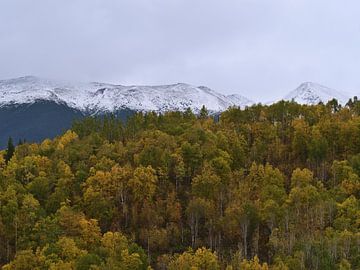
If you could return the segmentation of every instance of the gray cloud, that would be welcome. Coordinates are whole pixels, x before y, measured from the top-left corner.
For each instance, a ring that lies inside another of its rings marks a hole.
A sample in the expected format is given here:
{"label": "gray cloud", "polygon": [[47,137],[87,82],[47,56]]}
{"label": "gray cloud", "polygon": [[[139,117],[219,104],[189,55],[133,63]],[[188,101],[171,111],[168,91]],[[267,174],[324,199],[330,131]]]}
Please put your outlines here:
{"label": "gray cloud", "polygon": [[35,0],[0,0],[0,79],[31,74],[44,77],[86,81],[102,81],[125,84],[157,84],[181,82],[208,86],[225,93],[239,93],[256,100],[265,101],[280,97],[304,81],[313,81],[341,90],[360,93],[360,80],[358,74],[360,59],[360,2],[355,0],[342,1],[334,0],[187,0]]}

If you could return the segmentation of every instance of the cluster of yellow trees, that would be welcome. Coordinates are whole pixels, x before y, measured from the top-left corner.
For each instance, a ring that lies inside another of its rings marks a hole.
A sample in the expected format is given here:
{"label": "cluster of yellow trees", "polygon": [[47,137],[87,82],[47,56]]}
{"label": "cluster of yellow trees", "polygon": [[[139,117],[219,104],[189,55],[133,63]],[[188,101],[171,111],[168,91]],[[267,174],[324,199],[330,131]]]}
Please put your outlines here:
{"label": "cluster of yellow trees", "polygon": [[72,129],[52,140],[47,139],[40,143],[24,143],[17,146],[14,151],[4,150],[0,156],[0,264],[4,270],[17,269],[192,269],[260,269],[360,269],[360,106],[356,99],[343,108],[335,101],[314,106],[299,105],[293,102],[280,102],[270,106],[257,105],[244,109],[233,108],[215,117],[208,116],[205,107],[197,117],[191,111],[167,113],[163,115],[136,113],[124,123],[114,116],[87,119],[74,123]]}

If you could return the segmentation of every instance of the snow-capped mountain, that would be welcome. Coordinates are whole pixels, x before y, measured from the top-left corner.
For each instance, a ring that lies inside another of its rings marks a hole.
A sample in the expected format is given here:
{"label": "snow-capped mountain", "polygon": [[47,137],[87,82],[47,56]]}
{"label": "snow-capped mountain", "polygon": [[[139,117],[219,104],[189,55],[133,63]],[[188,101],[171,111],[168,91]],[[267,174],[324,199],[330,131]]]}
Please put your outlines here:
{"label": "snow-capped mountain", "polygon": [[[79,83],[55,81],[31,76],[18,78],[0,81],[0,149],[6,147],[7,138],[11,137],[16,141],[20,139],[25,139],[30,142],[40,141],[46,138],[53,138],[71,127],[74,120],[83,118],[88,115],[115,113],[119,119],[125,120],[136,111],[152,111],[161,112],[173,110],[183,111],[190,107],[196,114],[204,104],[211,113],[218,113],[232,106],[246,107],[255,103],[244,97],[236,94],[226,96],[204,86],[194,86],[182,83],[170,85],[148,86],[127,86],[102,83]],[[304,83],[285,97],[286,100],[294,100],[299,103],[316,104],[321,101],[326,102],[334,98],[338,99],[342,104],[346,103],[350,95],[345,94],[314,83]]]}
{"label": "snow-capped mountain", "polygon": [[182,83],[170,85],[148,86],[127,86],[102,83],[72,83],[43,79],[31,76],[18,78],[0,81],[0,107],[7,105],[26,104],[31,104],[37,101],[51,101],[61,104],[65,104],[71,108],[86,112],[96,113],[101,112],[111,112],[119,110],[126,109],[137,111],[152,111],[161,112],[173,110],[178,110],[183,111],[190,107],[195,113],[199,111],[204,104],[210,112],[218,112],[226,110],[229,106],[238,106],[243,107],[252,103],[251,101],[246,98],[239,95],[226,96],[204,86],[194,86]]}
{"label": "snow-capped mountain", "polygon": [[332,89],[316,83],[310,82],[304,82],[299,87],[292,91],[284,97],[284,100],[289,100],[289,101],[293,100],[300,104],[306,104],[313,105],[317,104],[321,102],[325,103],[334,98],[337,99],[340,104],[346,104],[349,99],[351,95]]}
{"label": "snow-capped mountain", "polygon": [[237,94],[231,94],[233,95],[228,95],[227,98],[231,100],[235,106],[239,106],[241,107],[246,106],[250,106],[254,104],[254,101],[251,100],[241,95]]}
{"label": "snow-capped mountain", "polygon": [[[174,110],[184,111],[188,108],[197,113],[204,104],[210,112],[221,112],[232,106],[236,106],[243,107],[252,105],[254,102],[241,95],[235,94],[226,96],[207,87],[203,86],[194,86],[183,83],[169,85],[147,86],[127,86],[93,82],[95,83],[80,83],[66,82],[44,79],[32,76],[28,76],[6,80],[0,80],[0,107],[25,104],[33,104],[39,101],[48,101],[65,105],[72,109],[91,114],[111,112],[127,109],[133,111],[149,111],[162,112]],[[325,103],[335,97],[342,104],[346,104],[351,95],[311,82],[305,82],[285,96],[283,100],[293,100],[301,104],[317,104],[321,102]]]}

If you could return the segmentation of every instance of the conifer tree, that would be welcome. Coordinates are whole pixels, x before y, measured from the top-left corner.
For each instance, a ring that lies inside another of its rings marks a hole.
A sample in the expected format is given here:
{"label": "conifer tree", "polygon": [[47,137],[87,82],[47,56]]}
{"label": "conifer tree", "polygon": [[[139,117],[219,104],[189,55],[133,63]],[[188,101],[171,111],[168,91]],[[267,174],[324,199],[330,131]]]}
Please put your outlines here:
{"label": "conifer tree", "polygon": [[13,143],[13,141],[11,137],[9,137],[7,147],[6,156],[5,154],[5,159],[6,163],[11,159],[15,151],[15,147]]}
{"label": "conifer tree", "polygon": [[208,111],[206,107],[204,106],[206,105],[203,105],[200,111],[200,119],[204,119],[208,117]]}

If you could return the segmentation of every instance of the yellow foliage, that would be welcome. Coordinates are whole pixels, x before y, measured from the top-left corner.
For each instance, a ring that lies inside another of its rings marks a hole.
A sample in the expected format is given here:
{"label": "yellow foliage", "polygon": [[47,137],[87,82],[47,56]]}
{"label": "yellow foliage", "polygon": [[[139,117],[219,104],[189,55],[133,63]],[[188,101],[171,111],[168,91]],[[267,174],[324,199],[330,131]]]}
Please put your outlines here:
{"label": "yellow foliage", "polygon": [[74,141],[78,139],[78,135],[74,132],[70,130],[68,130],[65,134],[60,137],[57,147],[57,150],[63,150],[65,146]]}
{"label": "yellow foliage", "polygon": [[75,267],[75,263],[73,262],[68,262],[58,261],[60,262],[50,264],[49,270],[73,270],[77,269]]}
{"label": "yellow foliage", "polygon": [[267,263],[265,263],[261,264],[258,257],[256,256],[252,259],[254,260],[245,260],[245,259],[241,262],[240,269],[245,270],[269,270]]}
{"label": "yellow foliage", "polygon": [[39,147],[42,152],[49,152],[47,151],[51,150],[52,145],[52,141],[49,139],[45,139],[40,145],[40,147]]}
{"label": "yellow foliage", "polygon": [[1,153],[0,151],[0,170],[1,170],[5,167],[6,163],[5,162],[4,153]]}
{"label": "yellow foliage", "polygon": [[209,270],[216,270],[220,269],[216,253],[204,247],[197,249],[195,253],[191,250],[185,252],[180,255],[177,255],[172,262],[170,262],[168,269],[171,270],[200,270],[204,269]]}
{"label": "yellow foliage", "polygon": [[78,248],[75,242],[72,238],[64,237],[62,237],[58,240],[57,245],[60,249],[60,257],[64,260],[70,261],[86,253],[87,252]]}

